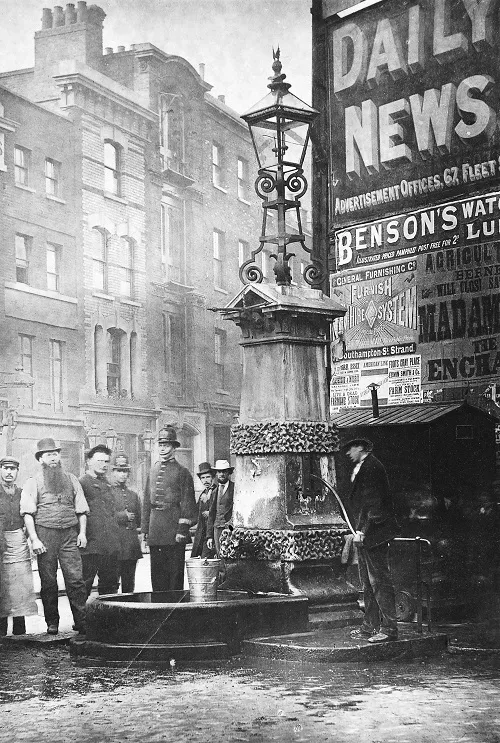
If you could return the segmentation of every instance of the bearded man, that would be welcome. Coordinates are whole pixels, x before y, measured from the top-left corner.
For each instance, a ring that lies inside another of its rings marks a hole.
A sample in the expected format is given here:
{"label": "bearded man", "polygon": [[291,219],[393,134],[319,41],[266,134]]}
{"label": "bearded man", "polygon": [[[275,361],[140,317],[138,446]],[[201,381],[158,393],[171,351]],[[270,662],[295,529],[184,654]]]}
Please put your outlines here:
{"label": "bearded man", "polygon": [[26,481],[21,494],[20,508],[34,553],[37,557],[41,586],[41,595],[48,634],[55,635],[59,629],[57,567],[59,562],[63,575],[67,594],[74,619],[74,629],[82,635],[85,631],[85,607],[87,594],[82,575],[82,562],[79,548],[84,549],[87,543],[86,534],[87,516],[89,508],[79,481],[73,474],[64,472],[61,462],[61,449],[51,437],[38,441],[35,457],[41,464],[41,472]]}

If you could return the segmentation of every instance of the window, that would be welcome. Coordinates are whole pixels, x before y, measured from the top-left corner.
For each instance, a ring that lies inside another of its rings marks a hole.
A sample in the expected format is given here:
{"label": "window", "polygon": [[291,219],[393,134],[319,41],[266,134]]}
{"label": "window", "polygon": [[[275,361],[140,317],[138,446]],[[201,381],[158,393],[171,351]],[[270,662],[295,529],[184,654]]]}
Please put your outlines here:
{"label": "window", "polygon": [[93,259],[92,276],[93,288],[98,291],[107,292],[108,288],[108,255],[107,234],[100,230],[94,229],[92,235],[92,247]]}
{"label": "window", "polygon": [[133,297],[134,289],[133,273],[134,263],[134,244],[133,240],[128,240],[122,239],[120,248],[119,259],[120,266],[119,269],[119,292],[121,296],[131,298]]}
{"label": "window", "polygon": [[60,163],[54,160],[47,158],[45,161],[45,182],[46,194],[51,196],[58,197],[60,194]]}
{"label": "window", "polygon": [[224,366],[226,333],[222,330],[216,329],[214,339],[214,357],[216,369],[216,384],[218,389],[225,390],[225,370]]}
{"label": "window", "polygon": [[213,184],[221,189],[223,186],[223,150],[221,146],[215,143],[212,146],[212,174]]}
{"label": "window", "polygon": [[162,267],[164,276],[167,280],[179,283],[184,282],[184,225],[183,202],[173,199],[169,199],[168,203],[162,203],[161,208],[161,216],[162,220],[161,231]]}
{"label": "window", "polygon": [[213,230],[213,259],[214,281],[215,288],[224,289],[223,278],[224,243],[224,233],[218,230]]}
{"label": "window", "polygon": [[51,387],[52,407],[55,412],[61,412],[63,409],[63,342],[56,340],[50,340],[50,371]]}
{"label": "window", "polygon": [[107,331],[107,391],[110,396],[119,396],[121,389],[121,348],[122,332],[114,328]]}
{"label": "window", "polygon": [[184,150],[185,131],[184,108],[182,97],[177,94],[161,93],[160,120],[160,149],[162,164],[162,168],[167,168],[179,173],[184,173],[184,159],[185,155]]}
{"label": "window", "polygon": [[16,271],[16,281],[19,283],[29,284],[29,252],[31,239],[25,235],[15,234],[15,249]]}
{"label": "window", "polygon": [[[20,346],[20,366],[23,372],[33,377],[33,351],[34,339],[32,336],[20,334],[19,336]],[[19,389],[19,394],[25,406],[32,408],[34,400],[33,391],[33,386]]]}
{"label": "window", "polygon": [[120,150],[119,146],[110,141],[106,140],[104,144],[104,190],[109,193],[115,195],[120,195]]}
{"label": "window", "polygon": [[239,239],[238,244],[238,254],[239,266],[249,259],[249,255],[250,251],[248,242]]}
{"label": "window", "polygon": [[47,272],[47,289],[52,291],[59,292],[60,290],[60,247],[52,244],[47,244],[46,258]]}
{"label": "window", "polygon": [[163,315],[164,344],[164,367],[170,392],[178,397],[183,397],[185,393],[186,357],[186,348],[185,319],[184,314],[178,314],[171,313]]}
{"label": "window", "polygon": [[15,184],[27,187],[29,186],[29,175],[30,155],[30,151],[24,148],[15,145],[14,152],[15,176]]}
{"label": "window", "polygon": [[248,169],[248,165],[247,161],[241,158],[238,158],[237,163],[237,169],[238,185],[237,192],[239,200],[247,201],[249,194]]}

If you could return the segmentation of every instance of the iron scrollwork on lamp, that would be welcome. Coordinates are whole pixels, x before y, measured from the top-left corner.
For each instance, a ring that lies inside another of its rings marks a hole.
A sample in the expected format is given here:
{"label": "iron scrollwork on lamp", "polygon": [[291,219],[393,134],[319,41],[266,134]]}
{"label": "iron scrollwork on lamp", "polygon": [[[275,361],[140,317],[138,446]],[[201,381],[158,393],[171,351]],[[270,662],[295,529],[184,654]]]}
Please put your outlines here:
{"label": "iron scrollwork on lamp", "polygon": [[[276,253],[270,254],[275,260],[274,271],[277,285],[290,285],[292,280],[289,261],[294,256],[286,248],[292,243],[300,243],[302,247],[311,257],[311,262],[305,267],[303,275],[306,282],[316,287],[320,287],[326,275],[323,266],[306,245],[302,227],[300,201],[309,187],[302,168],[309,143],[309,128],[318,112],[289,92],[290,84],[285,82],[286,75],[282,73],[279,48],[273,54],[273,75],[268,86],[270,92],[241,117],[248,125],[259,167],[254,189],[263,202],[263,221],[259,247],[252,252],[251,258],[241,265],[239,273],[242,283],[260,283],[263,279],[263,272],[255,262],[256,255],[262,251],[266,243],[276,245]],[[288,211],[294,211],[297,223],[297,233],[287,231],[286,216]],[[268,233],[271,212],[276,214],[277,224],[273,233]]]}

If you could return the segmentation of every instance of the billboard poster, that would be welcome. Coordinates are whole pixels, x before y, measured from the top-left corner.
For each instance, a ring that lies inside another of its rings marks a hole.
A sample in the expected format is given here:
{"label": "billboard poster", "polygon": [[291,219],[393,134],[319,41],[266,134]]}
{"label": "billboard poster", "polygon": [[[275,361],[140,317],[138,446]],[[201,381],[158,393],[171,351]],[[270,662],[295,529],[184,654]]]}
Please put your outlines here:
{"label": "billboard poster", "polygon": [[[393,385],[389,375],[379,391],[379,398],[389,404],[413,402],[419,396],[425,402],[443,399],[443,392],[448,386],[483,394],[490,384],[497,384],[500,373],[500,193],[496,191],[339,230],[337,260],[345,268],[331,275],[331,293],[343,302],[347,312],[344,317],[335,321],[332,336],[332,358],[336,364],[369,361],[389,363],[393,357],[419,358],[418,389],[403,388],[396,374]],[[364,372],[377,367],[361,365],[349,369],[349,382],[339,383],[345,369],[335,370],[331,393],[338,398],[343,394],[346,406],[367,404],[368,394],[353,389],[363,390]],[[360,235],[382,234],[382,245],[364,244]],[[420,225],[414,236],[407,226],[415,219]],[[397,235],[389,251],[387,235]],[[397,254],[412,257],[394,261]],[[356,370],[360,377],[356,385],[353,380]]]}
{"label": "billboard poster", "polygon": [[500,112],[500,74],[497,47],[499,28],[498,3],[494,0],[475,1],[471,0],[395,0],[380,4],[327,26],[327,70],[329,130],[333,220],[336,225],[347,224],[457,198],[470,193],[493,189],[500,180],[500,144],[498,136],[498,119]]}
{"label": "billboard poster", "polygon": [[412,355],[366,360],[349,360],[341,361],[332,365],[331,394],[331,413],[337,412],[340,408],[367,406],[371,405],[371,384],[376,384],[378,400],[381,405],[395,405],[422,402],[421,369],[421,359],[420,355]]}
{"label": "billboard poster", "polygon": [[368,354],[359,352],[370,350],[372,356],[393,356],[398,354],[414,352],[417,338],[417,293],[416,274],[417,264],[414,259],[381,267],[372,267],[331,275],[331,294],[340,300],[346,307],[346,316],[335,321],[333,327],[333,338],[342,337],[345,345],[345,357],[350,358],[367,358]]}

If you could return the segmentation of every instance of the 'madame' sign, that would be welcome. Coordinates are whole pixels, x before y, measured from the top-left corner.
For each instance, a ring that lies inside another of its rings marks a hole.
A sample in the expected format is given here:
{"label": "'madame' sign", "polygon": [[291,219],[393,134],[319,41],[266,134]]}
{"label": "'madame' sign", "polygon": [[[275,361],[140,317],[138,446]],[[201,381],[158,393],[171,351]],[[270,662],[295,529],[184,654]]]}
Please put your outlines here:
{"label": "'madame' sign", "polygon": [[330,114],[335,222],[354,222],[376,214],[392,213],[426,203],[445,200],[475,190],[483,190],[500,180],[500,31],[499,22],[500,0],[394,0],[367,10],[330,27],[329,64]]}

